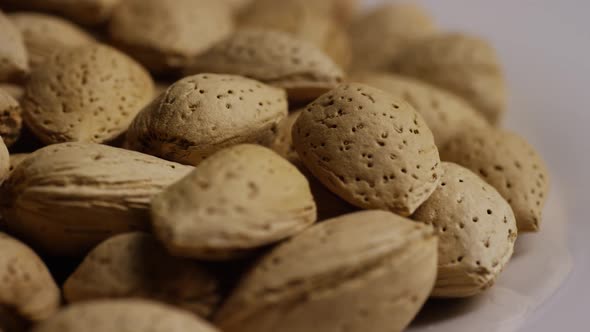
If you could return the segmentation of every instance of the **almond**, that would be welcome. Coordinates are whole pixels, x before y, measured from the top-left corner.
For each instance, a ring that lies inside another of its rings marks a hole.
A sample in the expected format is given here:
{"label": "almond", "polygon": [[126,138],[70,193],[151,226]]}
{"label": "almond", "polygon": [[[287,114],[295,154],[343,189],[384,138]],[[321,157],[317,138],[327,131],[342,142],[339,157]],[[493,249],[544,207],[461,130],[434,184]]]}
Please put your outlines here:
{"label": "almond", "polygon": [[263,246],[271,244],[292,236],[296,234],[316,221],[316,207],[306,179],[294,166],[269,149],[254,145],[238,145],[218,152],[203,162],[192,173],[157,196],[152,204],[153,231],[173,255],[209,260],[224,260],[241,256]]}
{"label": "almond", "polygon": [[434,136],[437,147],[442,148],[448,140],[464,131],[487,127],[488,124],[483,116],[462,99],[446,91],[414,79],[397,75],[384,73],[367,73],[354,74],[350,81],[363,83],[383,90],[398,98],[402,99],[414,107],[423,117]]}
{"label": "almond", "polygon": [[[321,10],[309,5],[309,1],[295,0],[254,0],[241,14],[239,18],[240,27],[254,27],[282,31],[290,34],[299,39],[308,41],[320,48],[342,68],[347,68],[351,60],[351,48],[347,33],[341,24]],[[323,2],[328,0],[320,0]]]}
{"label": "almond", "polygon": [[242,143],[257,143],[269,146],[275,138],[278,124],[287,114],[288,106],[284,90],[265,85],[257,81],[233,75],[201,74],[187,77],[173,84],[138,115],[130,127],[127,134],[128,146],[132,149],[182,163],[196,165],[210,155],[226,147]]}
{"label": "almond", "polygon": [[293,145],[292,134],[292,129],[297,119],[305,109],[300,109],[293,112],[290,112],[288,116],[281,121],[278,125],[277,130],[277,134],[276,138],[270,147],[276,152],[284,158],[292,162],[296,162],[300,159]]}
{"label": "almond", "polygon": [[114,8],[122,0],[78,0],[74,1],[70,0],[2,0],[3,4],[10,8],[23,9],[38,11],[44,11],[57,13],[66,17],[78,23],[88,25],[95,25],[103,23],[109,19]]}
{"label": "almond", "polygon": [[9,94],[0,88],[0,136],[3,139],[5,144],[9,147],[17,141],[20,135],[22,126],[21,108],[18,102]]}
{"label": "almond", "polygon": [[109,24],[110,35],[114,42],[125,50],[155,73],[164,73],[184,67],[191,58],[198,55],[228,36],[233,30],[232,12],[227,6],[216,0],[176,0],[172,1],[150,0],[124,0],[116,9]]}
{"label": "almond", "polygon": [[220,300],[220,286],[214,274],[203,265],[193,261],[169,256],[163,247],[150,235],[142,233],[128,233],[115,236],[106,240],[93,249],[75,271],[64,284],[64,297],[70,303],[83,301],[112,298],[143,298],[157,300],[181,307],[203,317],[209,316]]}
{"label": "almond", "polygon": [[57,51],[67,48],[80,46],[91,43],[95,41],[91,35],[75,25],[64,19],[54,16],[39,13],[25,12],[12,14],[9,17],[22,34],[25,46],[28,53],[30,68],[35,68],[51,58],[51,55]]}
{"label": "almond", "polygon": [[191,74],[204,72],[223,73],[245,76],[275,86],[286,89],[291,101],[310,101],[333,88],[342,81],[343,72],[333,61],[314,45],[305,41],[297,39],[283,32],[252,28],[239,31],[194,60],[187,73]]}
{"label": "almond", "polygon": [[19,153],[21,154],[10,154],[10,169],[9,167],[10,172],[11,172],[31,154],[23,153]]}
{"label": "almond", "polygon": [[216,315],[216,323],[224,332],[264,332],[277,331],[302,332],[315,331],[332,332],[349,331],[354,332],[403,331],[427,299],[436,278],[437,242],[431,227],[415,223],[391,213],[383,211],[365,211],[340,217],[315,225],[294,238],[276,247],[261,259],[245,276]]}
{"label": "almond", "polygon": [[80,47],[67,49],[58,53],[50,60],[33,72],[27,85],[22,105],[24,119],[32,131],[46,144],[74,141],[92,142],[99,143],[114,139],[125,131],[135,116],[153,97],[153,81],[147,72],[138,64],[122,53],[108,46],[97,44],[90,44]]}
{"label": "almond", "polygon": [[398,53],[416,41],[435,34],[437,30],[431,16],[421,7],[413,3],[403,4],[386,4],[379,6],[359,17],[350,25],[349,32],[353,51],[353,63],[352,67],[356,70],[379,70],[386,69]]}
{"label": "almond", "polygon": [[115,300],[93,301],[73,305],[68,307],[49,319],[39,324],[30,331],[35,332],[77,332],[81,331],[90,332],[137,331],[164,332],[220,332],[215,328],[203,320],[183,310],[177,309],[170,306],[151,301],[131,299]]}
{"label": "almond", "polygon": [[438,273],[437,280],[432,296],[439,297],[464,297],[476,295],[492,286],[512,255],[517,234],[516,221],[510,206],[495,189],[472,172],[458,165],[451,163],[442,163],[443,175],[437,189],[423,205],[413,214],[413,219],[432,225],[437,230],[439,237]]}
{"label": "almond", "polygon": [[[44,263],[39,256],[25,244],[1,232],[0,233],[0,270],[0,307],[12,310],[16,321],[35,322],[48,318],[57,311],[60,303],[60,291]],[[4,326],[4,318],[2,312],[0,312],[0,329]]]}
{"label": "almond", "polygon": [[135,152],[96,144],[84,143],[65,143],[46,147],[33,153],[13,171],[0,192],[0,213],[6,218],[3,226],[25,238],[31,244],[50,254],[72,256],[80,256],[99,242],[114,234],[138,230],[147,230],[149,225],[149,207],[152,197],[190,172],[192,168]]}
{"label": "almond", "polygon": [[307,107],[297,120],[293,129],[293,137],[294,145],[303,163],[325,186],[353,205],[367,209],[386,209],[405,216],[409,215],[434,192],[439,179],[439,157],[432,133],[421,116],[409,104],[381,90],[361,84],[352,83],[340,86],[319,98]]}
{"label": "almond", "polygon": [[506,85],[500,64],[494,49],[486,40],[468,35],[455,33],[447,33],[430,37],[415,43],[405,49],[394,59],[390,69],[395,72],[415,77],[448,90],[463,98],[482,114],[490,123],[495,124],[499,123],[505,111],[507,98]]}
{"label": "almond", "polygon": [[489,128],[491,129],[474,131],[451,140],[441,151],[442,159],[462,165],[480,176],[497,190],[507,201],[511,206],[515,215],[519,231],[538,231],[542,216],[542,212],[549,189],[549,180],[548,171],[543,160],[531,145],[518,135],[510,132]]}
{"label": "almond", "polygon": [[10,19],[0,10],[0,45],[3,45],[0,49],[0,81],[14,81],[23,79],[29,73],[28,58],[26,49],[20,32]]}

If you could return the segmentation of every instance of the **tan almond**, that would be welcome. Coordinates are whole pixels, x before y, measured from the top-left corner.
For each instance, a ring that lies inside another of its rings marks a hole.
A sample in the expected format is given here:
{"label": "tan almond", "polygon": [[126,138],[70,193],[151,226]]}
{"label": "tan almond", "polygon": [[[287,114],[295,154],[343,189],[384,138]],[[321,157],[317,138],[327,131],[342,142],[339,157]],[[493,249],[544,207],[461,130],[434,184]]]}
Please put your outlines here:
{"label": "tan almond", "polygon": [[417,42],[408,47],[395,58],[390,68],[393,72],[415,77],[450,91],[465,99],[492,124],[497,124],[501,121],[506,109],[507,98],[506,85],[502,69],[494,49],[486,40],[468,35],[456,33],[447,33],[430,37]]}
{"label": "tan almond", "polygon": [[287,114],[288,106],[284,90],[269,86],[257,81],[234,75],[200,74],[187,77],[173,84],[161,95],[141,111],[130,127],[127,134],[127,144],[131,149],[155,155],[165,159],[187,164],[196,165],[207,157],[224,148],[241,143],[256,143],[268,146],[274,141],[278,124]]}
{"label": "tan almond", "polygon": [[153,231],[172,254],[180,256],[209,260],[225,260],[245,255],[260,247],[291,237],[312,224],[316,221],[316,207],[306,179],[294,166],[271,150],[260,146],[245,144],[225,149],[213,155],[196,167],[195,171],[157,196],[152,203]]}
{"label": "tan almond", "polygon": [[21,115],[22,111],[19,103],[9,94],[0,88],[0,135],[8,148],[17,141],[21,133],[22,125],[22,119]]}
{"label": "tan almond", "polygon": [[437,253],[437,241],[431,227],[419,224],[385,211],[365,211],[336,218],[316,225],[290,240],[278,246],[260,260],[246,275],[216,315],[215,323],[225,332],[265,332],[276,331],[301,332],[315,331],[332,332],[343,331],[358,332],[403,331],[417,313],[429,295],[436,277]]}
{"label": "tan almond", "polygon": [[[12,312],[15,321],[34,322],[40,321],[49,317],[57,311],[60,304],[60,291],[44,263],[36,253],[25,244],[1,232],[0,234],[0,271],[0,308],[6,308]],[[0,320],[5,319],[0,311]],[[0,321],[0,328],[4,322]]]}
{"label": "tan almond", "polygon": [[349,33],[353,51],[353,63],[352,67],[356,70],[383,70],[387,68],[396,55],[414,42],[435,34],[437,30],[433,19],[425,9],[414,3],[404,3],[402,4],[385,4],[377,7],[356,19],[349,28]]}
{"label": "tan almond", "polygon": [[117,7],[109,24],[109,32],[113,41],[155,73],[164,73],[185,67],[189,60],[203,52],[218,42],[229,36],[233,29],[232,11],[224,4],[216,0],[176,0],[172,1],[150,0],[125,0]]}
{"label": "tan almond", "polygon": [[47,320],[34,327],[30,332],[78,332],[83,331],[88,332],[139,331],[162,332],[220,332],[216,328],[198,317],[187,312],[170,306],[151,301],[131,299],[115,300],[92,301],[73,305],[66,308]]}
{"label": "tan almond", "polygon": [[21,33],[10,19],[0,10],[0,45],[2,45],[0,48],[0,82],[9,81],[16,81],[21,80],[29,73],[28,57]]}
{"label": "tan almond", "polygon": [[253,28],[241,30],[195,59],[186,71],[189,74],[207,72],[233,74],[247,77],[258,80],[264,83],[286,89],[291,102],[312,100],[330,90],[342,82],[343,72],[330,58],[314,45],[306,41],[300,40],[284,32]]}
{"label": "tan almond", "polygon": [[28,53],[30,67],[34,69],[46,61],[51,58],[52,54],[62,49],[80,46],[96,41],[90,34],[68,21],[59,17],[45,14],[29,12],[12,13],[9,17],[22,34],[25,46]]}
{"label": "tan almond", "polygon": [[51,12],[64,16],[75,22],[86,25],[96,25],[106,22],[110,17],[114,8],[121,0],[35,0],[3,0],[2,2],[8,7],[14,9]]}
{"label": "tan almond", "polygon": [[294,145],[303,163],[325,186],[353,205],[367,209],[382,209],[389,210],[404,216],[412,214],[418,206],[426,200],[435,189],[440,176],[438,151],[431,132],[420,114],[404,101],[378,89],[362,84],[352,83],[343,85],[322,96],[307,107],[297,120],[293,129],[293,139]]}
{"label": "tan almond", "polygon": [[438,188],[431,196],[415,213],[412,218],[433,226],[438,232],[439,240],[437,281],[432,296],[437,297],[466,297],[476,295],[492,286],[512,256],[517,235],[516,221],[510,206],[495,189],[469,170],[452,163],[442,163],[443,174]]}
{"label": "tan almond", "polygon": [[8,177],[10,170],[10,161],[9,152],[1,136],[0,137],[0,184]]}
{"label": "tan almond", "polygon": [[488,123],[483,116],[462,99],[444,90],[412,78],[392,74],[367,72],[353,75],[349,81],[363,83],[381,89],[405,101],[414,107],[423,117],[434,136],[437,147],[442,148],[448,140],[464,131],[487,127]]}
{"label": "tan almond", "polygon": [[320,10],[309,5],[308,1],[296,0],[284,0],[280,1],[270,0],[255,0],[241,13],[238,24],[242,27],[254,27],[282,31],[302,40],[307,40],[323,50],[329,56],[342,68],[347,69],[351,60],[351,48],[347,33],[340,23]]}
{"label": "tan almond", "polygon": [[136,152],[90,143],[64,143],[46,147],[33,153],[13,171],[0,192],[0,213],[6,218],[5,227],[23,237],[32,245],[54,255],[78,256],[82,255],[98,243],[114,234],[139,230],[147,230],[149,226],[149,208],[152,197],[190,172],[194,168],[170,162]]}
{"label": "tan almond", "polygon": [[100,143],[114,139],[125,131],[135,116],[153,97],[153,81],[147,72],[138,64],[124,54],[106,45],[91,44],[60,51],[42,66],[33,72],[27,85],[25,95],[22,103],[24,119],[30,129],[46,144],[75,141]]}
{"label": "tan almond", "polygon": [[441,151],[442,159],[462,165],[480,176],[491,185],[506,199],[513,209],[519,231],[539,231],[542,216],[542,212],[549,190],[549,176],[548,171],[542,158],[529,143],[517,134],[497,129],[471,131],[468,135],[463,135],[452,140]]}
{"label": "tan almond", "polygon": [[219,283],[214,274],[200,263],[180,258],[171,257],[152,235],[141,233],[128,233],[114,236],[101,243],[91,251],[74,273],[68,278],[64,285],[64,297],[70,303],[93,300],[115,298],[143,298],[156,300],[180,307],[203,317],[208,317],[219,303],[221,296]]}

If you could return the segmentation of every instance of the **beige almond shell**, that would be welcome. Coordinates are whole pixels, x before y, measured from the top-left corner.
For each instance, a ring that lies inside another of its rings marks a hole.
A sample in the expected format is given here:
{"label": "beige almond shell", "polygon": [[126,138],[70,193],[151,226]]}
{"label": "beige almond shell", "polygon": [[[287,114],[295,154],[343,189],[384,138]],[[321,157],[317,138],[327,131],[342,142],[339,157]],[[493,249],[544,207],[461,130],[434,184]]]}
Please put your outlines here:
{"label": "beige almond shell", "polygon": [[476,295],[492,286],[512,256],[517,235],[516,221],[510,205],[506,201],[496,190],[471,171],[456,164],[442,162],[443,175],[437,189],[425,203],[421,205],[412,218],[416,220],[433,226],[438,233],[439,238],[437,283],[431,296],[438,297],[466,297]]}
{"label": "beige almond shell", "polygon": [[432,17],[425,9],[414,3],[403,3],[401,4],[386,4],[379,6],[360,16],[350,25],[349,31],[353,52],[353,70],[385,70],[399,53],[414,42],[435,34],[437,30]]}
{"label": "beige almond shell", "polygon": [[307,107],[297,120],[293,128],[293,140],[295,148],[305,166],[329,189],[353,205],[366,209],[384,209],[406,216],[411,215],[419,205],[425,201],[435,189],[440,176],[438,151],[431,132],[420,114],[404,101],[378,89],[362,84],[353,83],[340,86],[319,98]]}
{"label": "beige almond shell", "polygon": [[286,89],[290,101],[311,101],[341,83],[344,73],[323,51],[307,41],[300,40],[284,32],[254,28],[247,28],[237,32],[227,39],[219,43],[193,61],[187,70],[187,74],[193,74],[205,72],[232,74],[243,76],[258,80],[264,83]]}
{"label": "beige almond shell", "polygon": [[288,108],[286,94],[284,90],[266,85],[257,81],[234,75],[200,74],[187,77],[173,84],[162,94],[140,112],[127,132],[127,143],[131,149],[151,154],[166,159],[186,164],[196,165],[207,157],[224,148],[243,143],[257,143],[263,145],[269,145],[274,141],[278,124],[287,114]]}
{"label": "beige almond shell", "polygon": [[15,143],[20,136],[22,127],[22,119],[21,115],[22,111],[21,107],[17,100],[15,99],[1,88],[0,89],[0,135],[8,148]]}
{"label": "beige almond shell", "polygon": [[33,153],[13,171],[0,192],[0,212],[5,218],[3,227],[18,234],[32,245],[50,254],[61,256],[81,256],[98,243],[114,234],[149,229],[149,209],[152,197],[190,172],[194,168],[170,162],[136,152],[90,143],[62,143],[43,148]]}
{"label": "beige almond shell", "polygon": [[549,176],[548,171],[542,158],[528,142],[517,134],[502,130],[491,128],[487,130],[470,131],[468,135],[463,135],[450,141],[445,148],[441,149],[441,156],[444,161],[454,162],[467,168],[480,176],[497,190],[512,207],[517,222],[518,230],[522,232],[538,231],[541,223],[543,208],[545,204],[549,189]]}
{"label": "beige almond shell", "polygon": [[346,31],[341,24],[331,17],[309,5],[309,1],[295,0],[254,0],[241,14],[238,21],[241,28],[261,28],[281,31],[290,34],[299,39],[308,41],[320,48],[342,68],[347,69],[351,60],[351,46]]}
{"label": "beige almond shell", "polygon": [[92,301],[75,304],[64,309],[49,319],[39,324],[30,331],[33,332],[115,332],[147,331],[152,332],[220,332],[216,328],[205,321],[186,311],[163,304],[146,300],[134,299],[122,299],[120,300],[110,300]]}
{"label": "beige almond shell", "polygon": [[57,51],[67,48],[80,46],[94,42],[96,40],[88,33],[74,24],[66,20],[59,17],[40,13],[28,12],[13,13],[9,17],[21,33],[28,53],[30,67],[33,69],[44,63]]}
{"label": "beige almond shell", "polygon": [[436,278],[437,240],[431,227],[419,224],[385,211],[364,211],[343,216],[315,225],[294,238],[276,247],[261,259],[245,276],[216,315],[215,323],[225,332],[268,332],[272,331],[293,332],[321,331],[326,332],[356,331],[371,332],[386,331],[401,332],[415,316],[430,293]]}
{"label": "beige almond shell", "polygon": [[60,304],[60,291],[44,263],[36,253],[25,244],[1,232],[0,233],[0,281],[0,307],[6,308],[12,311],[19,317],[27,321],[39,321],[48,318],[57,311]]}
{"label": "beige almond shell", "polygon": [[22,103],[24,120],[33,133],[46,144],[77,141],[100,143],[114,139],[125,131],[135,116],[153,97],[154,84],[150,76],[140,65],[124,54],[106,45],[90,44],[78,47],[66,49],[55,54],[50,60],[33,72],[27,85],[24,99]]}
{"label": "beige almond shell", "polygon": [[29,73],[28,58],[27,53],[21,33],[10,19],[0,10],[0,82],[21,80]]}
{"label": "beige almond shell", "polygon": [[10,173],[27,158],[31,155],[30,154],[24,153],[21,153],[17,154],[10,154],[10,169],[9,167]]}
{"label": "beige almond shell", "polygon": [[7,93],[16,100],[20,102],[20,101],[24,95],[24,89],[25,88],[20,85],[9,83],[4,82],[0,82],[0,90],[2,90]]}
{"label": "beige almond shell", "polygon": [[10,159],[9,152],[1,136],[0,137],[0,184],[8,177],[10,170]]}
{"label": "beige almond shell", "polygon": [[501,67],[495,51],[488,41],[468,35],[456,33],[447,33],[430,37],[417,42],[408,47],[393,60],[390,70],[405,75],[414,77],[448,90],[465,99],[492,124],[497,124],[501,121],[506,108],[507,98],[506,85]]}
{"label": "beige almond shell", "polygon": [[202,317],[208,317],[217,306],[221,298],[219,282],[214,274],[200,263],[180,258],[171,257],[153,236],[143,233],[128,233],[117,235],[102,242],[90,252],[72,275],[68,278],[63,287],[64,297],[70,303],[93,300],[123,298],[143,298],[156,300],[180,307]]}
{"label": "beige almond shell", "polygon": [[464,131],[487,127],[488,123],[485,118],[465,101],[447,91],[409,77],[385,73],[373,73],[367,72],[354,75],[348,80],[363,83],[383,90],[398,98],[402,99],[414,107],[423,117],[434,136],[437,147],[442,148],[448,140]]}
{"label": "beige almond shell", "polygon": [[61,15],[75,22],[86,25],[95,25],[103,23],[109,19],[114,8],[122,0],[2,0],[1,2],[10,8],[37,11],[42,11],[54,13]]}
{"label": "beige almond shell", "polygon": [[124,0],[116,9],[109,24],[109,31],[111,39],[119,46],[138,60],[155,73],[165,73],[171,70],[177,70],[186,66],[189,60],[205,51],[216,43],[229,36],[234,27],[232,12],[227,6],[216,0],[176,0],[172,1],[150,0]]}
{"label": "beige almond shell", "polygon": [[316,221],[316,207],[306,178],[291,164],[270,149],[256,145],[243,144],[225,149],[208,158],[185,178],[168,188],[153,200],[152,211],[153,231],[171,253],[177,256],[190,257],[205,260],[225,260],[242,256],[262,247],[293,236]]}

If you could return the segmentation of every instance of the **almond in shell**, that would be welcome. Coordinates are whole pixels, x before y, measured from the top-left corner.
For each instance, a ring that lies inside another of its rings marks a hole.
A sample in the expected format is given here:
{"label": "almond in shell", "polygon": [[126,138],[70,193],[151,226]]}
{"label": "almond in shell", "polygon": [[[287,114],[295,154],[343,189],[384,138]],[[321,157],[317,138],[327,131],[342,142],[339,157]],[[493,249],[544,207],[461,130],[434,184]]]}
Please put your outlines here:
{"label": "almond in shell", "polygon": [[21,133],[22,124],[21,109],[20,104],[9,94],[0,88],[0,135],[8,148],[17,141]]}
{"label": "almond in shell", "polygon": [[29,73],[28,58],[27,53],[21,33],[11,20],[0,10],[0,45],[2,45],[0,48],[0,82],[9,81],[16,81],[21,80]]}

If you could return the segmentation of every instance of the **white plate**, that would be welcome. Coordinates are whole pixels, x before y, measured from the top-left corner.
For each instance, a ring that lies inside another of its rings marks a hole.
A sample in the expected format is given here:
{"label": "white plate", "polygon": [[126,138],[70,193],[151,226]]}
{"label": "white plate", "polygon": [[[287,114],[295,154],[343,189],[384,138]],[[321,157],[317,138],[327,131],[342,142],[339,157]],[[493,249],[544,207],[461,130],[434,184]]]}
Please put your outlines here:
{"label": "white plate", "polygon": [[[499,280],[495,288],[478,298],[462,301],[430,303],[408,331],[415,332],[431,331],[442,332],[556,332],[590,332],[590,288],[587,284],[590,280],[590,222],[586,216],[590,206],[590,198],[585,189],[590,187],[590,81],[590,0],[424,0],[419,2],[432,11],[443,29],[468,32],[486,37],[495,45],[504,63],[511,91],[511,101],[506,126],[527,137],[546,159],[552,176],[552,186],[540,234],[520,236],[515,257]],[[386,1],[366,0],[368,5]]]}

